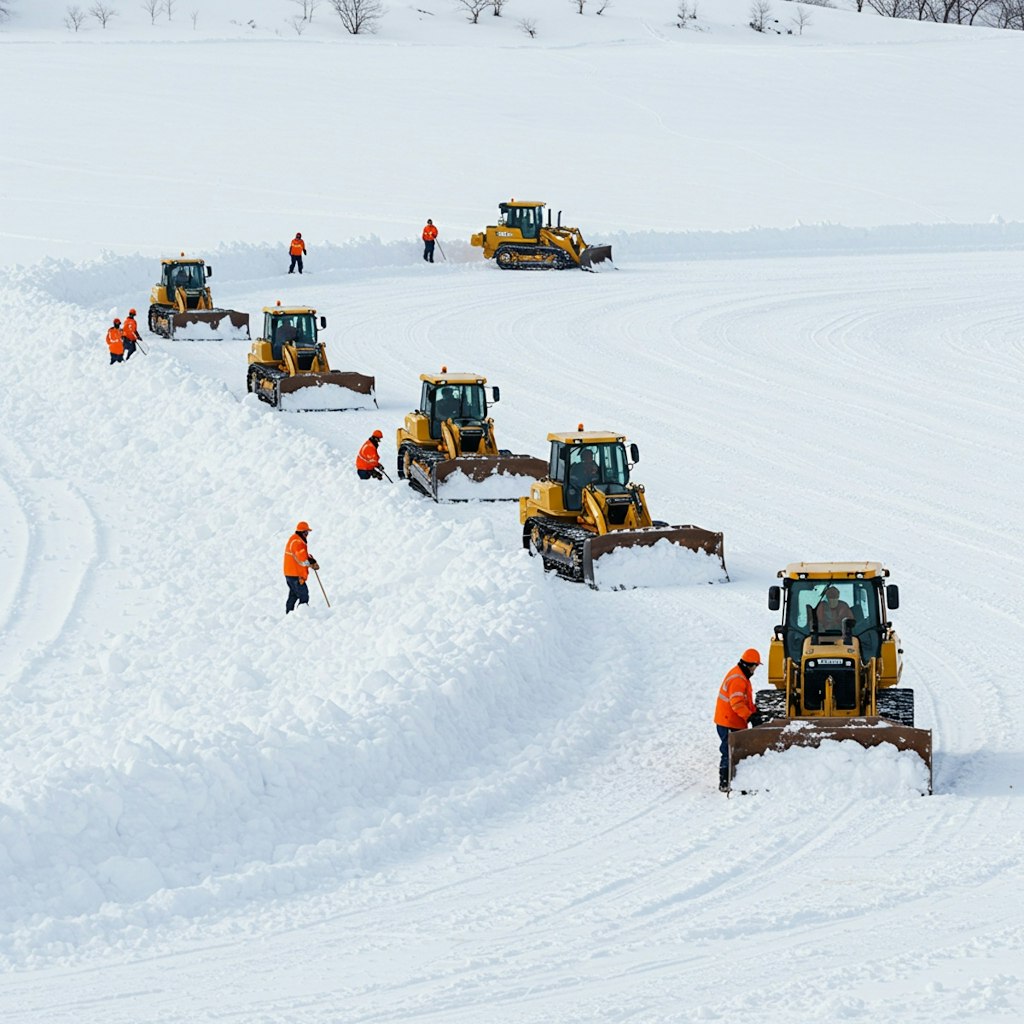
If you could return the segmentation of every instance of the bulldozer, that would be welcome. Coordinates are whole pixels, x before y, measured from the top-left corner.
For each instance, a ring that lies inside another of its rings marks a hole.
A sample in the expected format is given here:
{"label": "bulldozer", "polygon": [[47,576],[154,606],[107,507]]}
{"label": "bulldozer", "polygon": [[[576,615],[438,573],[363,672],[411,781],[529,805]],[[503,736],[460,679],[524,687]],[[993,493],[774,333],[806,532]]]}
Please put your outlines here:
{"label": "bulldozer", "polygon": [[928,792],[932,785],[932,733],[914,726],[914,690],[900,687],[903,665],[901,642],[887,616],[899,607],[899,589],[887,582],[891,572],[879,562],[826,562],[818,563],[793,563],[777,573],[783,584],[769,587],[768,609],[781,612],[781,623],[775,627],[768,658],[768,680],[772,688],[756,692],[755,700],[764,724],[731,733],[729,740],[729,774],[730,786],[738,764],[745,758],[797,746],[818,747],[823,740],[851,740],[867,748],[886,743],[917,753],[928,768]]}
{"label": "bulldozer", "polygon": [[[699,571],[708,570],[707,582],[727,582],[723,535],[691,525],[673,525],[651,519],[643,485],[630,481],[630,470],[639,460],[639,447],[632,442],[627,449],[625,436],[607,431],[587,431],[581,423],[575,432],[549,433],[550,457],[546,475],[530,488],[530,495],[519,498],[523,548],[542,559],[544,569],[568,580],[585,583],[596,590],[600,588],[596,567],[600,558],[628,548],[653,546],[661,541],[707,556],[708,565],[701,565]],[[625,589],[625,585],[612,584],[613,589]]]}
{"label": "bulldozer", "polygon": [[201,259],[189,259],[182,252],[179,258],[166,258],[161,261],[160,280],[151,290],[148,324],[151,333],[170,339],[205,340],[221,337],[250,338],[248,314],[235,310],[215,308],[207,281],[212,275],[212,268]]}
{"label": "bulldozer", "polygon": [[611,245],[586,245],[579,228],[562,226],[560,210],[555,226],[551,222],[550,208],[544,224],[544,202],[511,200],[499,204],[499,223],[471,236],[471,245],[482,248],[486,259],[494,258],[499,268],[504,270],[591,269],[597,264],[612,260]]}
{"label": "bulldozer", "polygon": [[[421,394],[418,408],[405,416],[403,424],[396,432],[397,476],[436,501],[517,500],[520,487],[506,497],[482,496],[452,496],[444,494],[456,472],[479,484],[501,476],[539,478],[547,471],[547,465],[543,460],[497,448],[493,418],[488,416],[487,381],[485,377],[470,373],[449,373],[445,366],[439,374],[420,374]],[[500,389],[495,385],[490,389],[492,405],[500,400]]]}
{"label": "bulldozer", "polygon": [[309,307],[282,307],[279,300],[275,306],[263,308],[264,323],[262,336],[253,342],[248,357],[247,390],[275,408],[290,411],[342,411],[376,406],[374,377],[351,371],[338,371],[330,369],[324,344],[319,338],[319,331],[327,327],[326,317],[317,315],[317,310]]}

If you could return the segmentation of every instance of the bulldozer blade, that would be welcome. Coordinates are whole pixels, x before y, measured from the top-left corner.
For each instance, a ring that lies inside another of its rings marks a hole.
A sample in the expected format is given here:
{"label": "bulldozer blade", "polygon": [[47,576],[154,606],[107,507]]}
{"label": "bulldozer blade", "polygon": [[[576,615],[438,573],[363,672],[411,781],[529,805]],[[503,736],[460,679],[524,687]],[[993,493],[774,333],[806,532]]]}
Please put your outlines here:
{"label": "bulldozer blade", "polygon": [[611,245],[592,245],[584,248],[580,255],[580,267],[585,270],[589,270],[596,264],[607,262],[613,262],[612,257],[612,249]]}
{"label": "bulldozer blade", "polygon": [[[343,411],[369,408],[371,403],[377,408],[374,377],[348,371],[331,371],[323,373],[303,373],[281,379],[278,384],[280,396],[316,389],[314,393],[303,395],[302,400],[296,399],[295,405],[289,404],[288,411]],[[326,387],[327,391],[317,394],[319,390]]]}
{"label": "bulldozer blade", "polygon": [[702,552],[717,561],[722,574],[717,578],[719,582],[728,582],[729,578],[724,559],[724,539],[722,533],[709,531],[692,525],[679,526],[657,526],[636,530],[614,531],[587,539],[584,544],[582,565],[585,582],[595,589],[600,589],[595,574],[595,563],[603,556],[622,548],[653,546],[662,540],[695,552]]}
{"label": "bulldozer blade", "polygon": [[783,751],[792,747],[817,747],[825,740],[851,740],[867,748],[889,743],[900,750],[912,750],[924,761],[928,770],[928,793],[932,794],[932,731],[902,725],[884,718],[872,716],[856,718],[836,717],[805,719],[778,719],[760,726],[731,733],[729,739],[729,783],[731,788],[737,765],[746,758],[761,755],[768,751]]}
{"label": "bulldozer blade", "polygon": [[213,310],[192,310],[185,312],[175,312],[170,315],[171,338],[178,340],[210,340],[219,337],[239,338],[250,339],[249,314],[240,311],[223,309]]}
{"label": "bulldozer blade", "polygon": [[453,474],[460,472],[471,480],[482,483],[499,476],[524,477],[539,479],[546,475],[549,467],[547,461],[525,455],[464,455],[458,458],[440,461],[433,463],[428,474],[414,462],[414,473],[420,485],[435,501],[446,503],[473,501],[518,501],[520,493],[496,497],[448,497],[443,494],[446,482]]}

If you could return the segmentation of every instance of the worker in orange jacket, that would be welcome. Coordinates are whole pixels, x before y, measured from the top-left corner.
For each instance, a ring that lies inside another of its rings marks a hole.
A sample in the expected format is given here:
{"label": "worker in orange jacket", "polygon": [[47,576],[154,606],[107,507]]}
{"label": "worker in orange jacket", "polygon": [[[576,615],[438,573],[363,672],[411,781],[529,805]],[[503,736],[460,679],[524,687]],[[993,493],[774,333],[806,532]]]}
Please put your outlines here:
{"label": "worker in orange jacket", "polygon": [[138,332],[136,317],[136,309],[131,308],[124,322],[122,329],[124,344],[125,356],[124,356],[126,362],[136,350],[140,336]]}
{"label": "worker in orange jacket", "polygon": [[435,243],[438,236],[438,229],[434,225],[432,220],[428,218],[427,222],[422,231],[422,239],[424,243],[424,250],[423,257],[424,261],[434,262],[433,254],[434,254]]}
{"label": "worker in orange jacket", "polygon": [[720,742],[720,753],[719,790],[728,791],[729,781],[728,743],[730,734],[735,731],[746,729],[748,725],[759,725],[763,719],[755,704],[751,682],[752,676],[761,663],[760,653],[755,649],[746,649],[736,665],[726,673],[718,693],[714,718]]}
{"label": "worker in orange jacket", "polygon": [[284,554],[283,569],[289,592],[286,604],[286,614],[291,613],[296,604],[309,604],[309,594],[306,582],[311,568],[315,570],[320,569],[317,561],[308,553],[307,540],[311,528],[306,521],[300,521],[297,525],[294,533],[287,542]]}
{"label": "worker in orange jacket", "polygon": [[124,361],[124,340],[121,328],[121,320],[118,318],[114,318],[111,326],[108,330],[106,336],[106,341],[110,355],[110,364],[119,363]]}
{"label": "worker in orange jacket", "polygon": [[303,257],[306,253],[306,247],[302,237],[301,233],[297,233],[291,242],[289,247],[289,251],[291,259],[289,274],[293,273],[297,266],[299,274],[303,274]]}
{"label": "worker in orange jacket", "polygon": [[356,465],[357,473],[360,479],[367,479],[374,478],[379,480],[384,478],[380,469],[380,459],[378,448],[383,435],[379,429],[374,430],[372,434],[361,447],[356,458]]}

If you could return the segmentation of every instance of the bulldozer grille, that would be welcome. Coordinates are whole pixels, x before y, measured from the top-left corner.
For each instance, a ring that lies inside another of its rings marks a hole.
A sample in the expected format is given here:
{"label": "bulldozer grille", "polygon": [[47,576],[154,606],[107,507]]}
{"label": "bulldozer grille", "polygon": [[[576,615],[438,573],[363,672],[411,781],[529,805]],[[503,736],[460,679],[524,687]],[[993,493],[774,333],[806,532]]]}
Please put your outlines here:
{"label": "bulldozer grille", "polygon": [[483,438],[482,431],[476,430],[467,430],[463,429],[460,433],[459,438],[463,453],[475,453],[479,451]]}
{"label": "bulldozer grille", "polygon": [[828,678],[832,680],[834,706],[840,710],[854,711],[858,709],[858,696],[857,673],[855,668],[819,668],[813,669],[807,668],[804,673],[803,702],[804,708],[809,711],[820,711],[824,708]]}

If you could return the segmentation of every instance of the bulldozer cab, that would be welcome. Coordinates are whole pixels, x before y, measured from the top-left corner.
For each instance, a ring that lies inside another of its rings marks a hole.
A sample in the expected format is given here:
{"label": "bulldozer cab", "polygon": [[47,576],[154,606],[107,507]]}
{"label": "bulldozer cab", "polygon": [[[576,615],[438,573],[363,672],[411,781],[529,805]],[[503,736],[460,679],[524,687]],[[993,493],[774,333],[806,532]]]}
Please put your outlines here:
{"label": "bulldozer cab", "polygon": [[168,302],[176,303],[178,290],[182,291],[184,298],[184,306],[187,310],[196,308],[206,287],[206,280],[211,270],[200,261],[168,261],[163,264],[163,284],[167,292]]}
{"label": "bulldozer cab", "polygon": [[471,382],[440,382],[424,381],[422,387],[420,409],[429,421],[429,430],[431,439],[440,439],[442,435],[442,424],[450,418],[459,427],[483,423],[487,418],[487,402],[484,381],[480,380]]}
{"label": "bulldozer cab", "polygon": [[[628,494],[630,464],[623,439],[565,441],[560,439],[551,441],[549,477],[562,486],[564,509],[577,512],[583,508],[583,491],[589,484],[606,495]],[[639,460],[638,449],[633,445],[633,463]]]}
{"label": "bulldozer cab", "polygon": [[[809,637],[816,644],[823,639],[833,643],[846,637],[857,642],[860,661],[866,662],[879,656],[886,619],[886,592],[882,577],[786,579],[782,590],[783,607],[782,624],[778,628],[784,641],[787,656],[798,664],[803,657],[805,642]],[[778,599],[772,596],[780,588],[772,587],[769,605]],[[897,589],[890,585],[889,590],[894,593]]]}
{"label": "bulldozer cab", "polygon": [[523,239],[538,239],[543,223],[543,212],[545,203],[513,203],[499,203],[502,225],[519,231]]}
{"label": "bulldozer cab", "polygon": [[267,311],[265,315],[264,337],[270,341],[273,359],[281,362],[284,358],[284,347],[292,344],[295,348],[300,370],[308,370],[317,352],[318,341],[317,326],[315,311],[292,311],[277,313]]}

